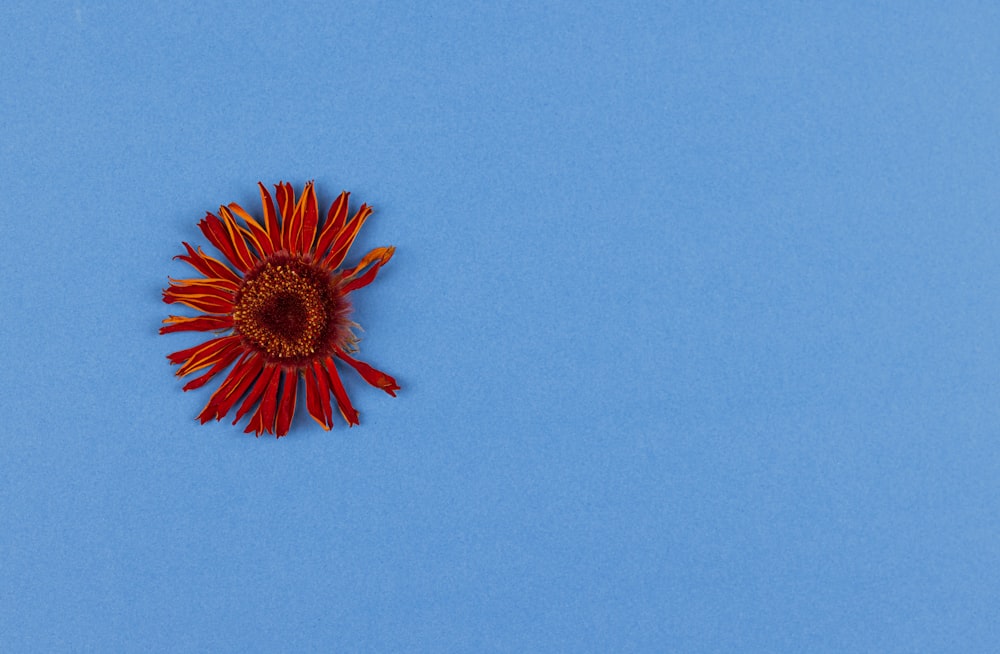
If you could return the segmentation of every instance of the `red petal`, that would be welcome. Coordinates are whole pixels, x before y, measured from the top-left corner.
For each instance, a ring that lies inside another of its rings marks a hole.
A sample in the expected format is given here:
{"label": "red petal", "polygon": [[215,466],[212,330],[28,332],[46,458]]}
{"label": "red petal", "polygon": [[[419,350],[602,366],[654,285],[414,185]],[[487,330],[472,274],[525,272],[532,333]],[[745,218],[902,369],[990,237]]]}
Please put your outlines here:
{"label": "red petal", "polygon": [[361,228],[366,220],[372,214],[372,210],[368,205],[363,204],[355,215],[338,237],[330,251],[329,255],[325,258],[324,263],[328,268],[333,269],[337,268],[342,263]]}
{"label": "red petal", "polygon": [[273,244],[269,235],[256,219],[238,204],[234,203],[230,203],[228,207],[234,214],[240,216],[247,225],[247,229],[241,229],[262,258],[271,254],[274,250]]}
{"label": "red petal", "polygon": [[241,337],[233,335],[208,340],[194,347],[167,355],[169,359],[174,365],[186,362],[177,372],[177,376],[182,376],[213,364],[220,358],[222,353],[228,348],[238,344]]}
{"label": "red petal", "polygon": [[325,423],[331,427],[334,425],[333,416],[333,411],[330,402],[330,388],[328,374],[323,370],[323,365],[319,360],[314,360],[312,364],[312,370],[317,382],[318,397],[320,401],[320,408],[322,409]]}
{"label": "red petal", "polygon": [[326,250],[332,245],[343,229],[346,221],[348,211],[349,193],[344,190],[337,199],[331,205],[327,218],[316,245],[315,254],[317,259],[322,259],[326,253]]}
{"label": "red petal", "polygon": [[163,301],[168,304],[179,303],[205,313],[219,313],[224,314],[233,312],[234,307],[232,299],[222,299],[210,295],[202,294],[182,294],[177,292],[176,289],[169,288],[163,292]]}
{"label": "red petal", "polygon": [[315,240],[318,221],[318,209],[314,183],[309,181],[303,193],[304,199],[304,205],[302,213],[302,220],[301,233],[299,239],[299,252],[306,253],[311,252],[313,244]]}
{"label": "red petal", "polygon": [[266,364],[262,366],[263,370],[260,376],[251,387],[247,396],[241,405],[236,414],[233,424],[234,424],[253,407],[255,403],[261,396],[272,380],[278,373],[280,369],[277,365]]}
{"label": "red petal", "polygon": [[[390,246],[385,248],[377,248],[368,253],[359,264],[342,278],[340,292],[346,294],[370,284],[375,278],[380,267],[384,264],[389,261],[395,251],[395,247]],[[358,273],[374,261],[374,264],[362,276],[356,277]]]}
{"label": "red petal", "polygon": [[[288,210],[282,232],[284,241],[290,252],[297,254],[302,252],[302,243],[304,239],[304,219],[306,200],[310,193],[314,193],[312,182],[308,182],[298,200],[291,209],[290,203],[294,201],[294,192],[289,190],[290,195],[286,201],[283,211]],[[279,202],[282,200],[279,195]]]}
{"label": "red petal", "polygon": [[256,265],[257,261],[249,249],[245,236],[247,232],[240,228],[232,214],[227,207],[220,206],[220,215],[229,240],[241,262],[245,265],[247,270],[251,269]]}
{"label": "red petal", "polygon": [[208,278],[224,278],[235,284],[239,284],[241,280],[231,269],[222,262],[205,254],[200,247],[195,251],[188,243],[182,242],[188,253],[189,254],[173,257],[176,259],[180,259],[188,263]]}
{"label": "red petal", "polygon": [[163,321],[168,326],[161,327],[158,333],[163,334],[184,331],[210,331],[231,328],[233,325],[232,317],[228,315],[208,315],[194,318],[181,316],[170,316]]}
{"label": "red petal", "polygon": [[219,297],[230,297],[239,290],[239,284],[228,279],[224,278],[218,278],[206,277],[183,279],[176,279],[168,277],[169,282],[174,286],[180,288],[184,288],[199,289],[205,292],[209,292],[213,293]]}
{"label": "red petal", "polygon": [[384,391],[395,398],[395,391],[400,389],[394,378],[385,373],[373,368],[367,364],[354,359],[341,350],[337,350],[336,356],[352,366],[362,377],[369,384]]}
{"label": "red petal", "polygon": [[327,356],[323,369],[325,370],[330,382],[333,393],[337,401],[338,407],[342,415],[350,427],[359,423],[358,414],[352,405],[342,383],[338,373],[333,359]]}
{"label": "red petal", "polygon": [[262,183],[258,182],[265,221],[264,226],[268,234],[274,250],[279,249],[280,239],[280,229],[274,204],[271,196]]}
{"label": "red petal", "polygon": [[304,369],[304,382],[307,408],[310,415],[325,430],[329,430],[332,426],[332,421],[329,420],[330,409],[329,402],[329,392],[328,388],[324,387],[325,392],[321,394],[320,388],[314,368],[310,366]]}
{"label": "red petal", "polygon": [[241,354],[246,354],[244,348],[234,347],[226,350],[222,358],[204,374],[190,381],[183,388],[183,392],[201,387],[222,370],[229,365]]}
{"label": "red petal", "polygon": [[273,366],[273,373],[268,381],[259,405],[250,420],[244,432],[254,431],[258,437],[265,432],[274,433],[279,387],[281,376],[281,367]]}
{"label": "red petal", "polygon": [[294,192],[290,183],[279,183],[276,187],[276,196],[279,208],[282,218],[280,233],[280,248],[287,251],[291,252],[291,235],[289,231],[289,225],[294,207]]}
{"label": "red petal", "polygon": [[283,371],[283,378],[281,396],[278,404],[277,411],[276,431],[275,432],[276,437],[282,437],[288,433],[293,416],[296,402],[296,396],[298,381],[298,374],[296,370],[286,370]]}
{"label": "red petal", "polygon": [[247,272],[252,266],[242,259],[231,242],[223,222],[213,214],[207,213],[205,218],[199,222],[199,227],[205,236],[226,258],[233,266],[242,272]]}
{"label": "red petal", "polygon": [[199,416],[199,418],[203,424],[212,419],[220,420],[235,405],[258,376],[263,367],[262,357],[246,354],[236,364],[224,381],[211,397],[208,403]]}

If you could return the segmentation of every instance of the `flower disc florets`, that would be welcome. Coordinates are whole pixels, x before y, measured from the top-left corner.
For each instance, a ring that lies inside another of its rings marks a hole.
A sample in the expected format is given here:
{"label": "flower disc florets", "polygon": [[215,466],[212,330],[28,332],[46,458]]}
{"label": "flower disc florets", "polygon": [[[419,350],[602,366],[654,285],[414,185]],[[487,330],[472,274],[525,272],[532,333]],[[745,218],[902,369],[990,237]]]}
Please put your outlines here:
{"label": "flower disc florets", "polygon": [[295,256],[279,253],[268,258],[247,274],[235,298],[233,315],[235,331],[269,360],[290,365],[300,365],[344,347],[350,336],[348,315],[351,309],[346,297],[339,293],[328,272],[305,256]]}

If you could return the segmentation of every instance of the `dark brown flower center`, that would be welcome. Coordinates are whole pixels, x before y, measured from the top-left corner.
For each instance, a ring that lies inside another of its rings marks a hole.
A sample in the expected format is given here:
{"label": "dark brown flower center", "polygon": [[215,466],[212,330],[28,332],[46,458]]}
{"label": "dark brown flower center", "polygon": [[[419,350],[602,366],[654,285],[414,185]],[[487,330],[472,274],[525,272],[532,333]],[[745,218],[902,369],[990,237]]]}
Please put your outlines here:
{"label": "dark brown flower center", "polygon": [[292,364],[301,363],[329,353],[343,338],[350,323],[346,317],[349,310],[346,300],[336,290],[327,271],[304,259],[287,255],[275,255],[248,273],[236,297],[233,315],[236,329],[249,343],[271,360]]}

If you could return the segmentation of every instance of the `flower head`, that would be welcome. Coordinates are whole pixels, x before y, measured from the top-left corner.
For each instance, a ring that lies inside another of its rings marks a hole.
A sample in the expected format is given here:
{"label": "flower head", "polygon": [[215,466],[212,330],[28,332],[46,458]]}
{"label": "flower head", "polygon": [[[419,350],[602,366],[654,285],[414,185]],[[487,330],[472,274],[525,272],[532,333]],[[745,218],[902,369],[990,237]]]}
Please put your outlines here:
{"label": "flower head", "polygon": [[348,222],[348,192],[340,193],[321,224],[313,182],[308,182],[298,200],[290,183],[275,185],[277,205],[263,184],[259,184],[264,218],[261,223],[235,202],[219,208],[219,216],[210,213],[198,224],[206,238],[222,253],[225,263],[183,243],[187,253],[176,257],[192,265],[203,277],[174,280],[163,293],[164,303],[181,303],[202,313],[195,317],[169,315],[159,333],[183,331],[214,331],[218,336],[199,345],[167,356],[180,376],[206,370],[183,387],[185,391],[200,387],[229,366],[233,366],[198,417],[200,421],[219,420],[239,404],[233,424],[249,412],[250,416],[245,432],[287,434],[294,412],[299,383],[302,378],[308,412],[325,430],[333,426],[330,394],[348,425],[358,424],[358,414],[349,401],[334,361],[339,360],[356,370],[366,382],[394,396],[399,387],[393,378],[352,357],[358,340],[352,329],[350,293],[369,284],[394,253],[393,246],[373,249],[352,268],[339,269],[372,208],[363,204]]}

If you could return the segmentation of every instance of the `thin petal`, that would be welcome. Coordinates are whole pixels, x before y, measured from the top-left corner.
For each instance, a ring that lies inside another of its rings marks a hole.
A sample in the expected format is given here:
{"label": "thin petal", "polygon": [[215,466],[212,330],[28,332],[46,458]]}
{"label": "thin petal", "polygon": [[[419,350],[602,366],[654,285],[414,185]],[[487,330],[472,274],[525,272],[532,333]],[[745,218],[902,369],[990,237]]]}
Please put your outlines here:
{"label": "thin petal", "polygon": [[[395,250],[393,246],[377,248],[368,253],[358,265],[344,276],[341,281],[342,285],[339,291],[346,294],[370,284],[375,278],[381,266],[388,262]],[[357,275],[371,263],[375,262],[362,276]]]}
{"label": "thin petal", "polygon": [[231,316],[227,315],[208,315],[196,317],[176,316],[170,316],[163,321],[168,326],[161,327],[158,333],[165,334],[174,332],[189,331],[210,331],[227,329],[233,327],[233,321]]}
{"label": "thin petal", "polygon": [[246,353],[235,365],[221,385],[212,395],[208,403],[199,416],[200,421],[204,424],[212,419],[219,420],[239,401],[260,373],[263,367],[263,361],[261,357]]}
{"label": "thin petal", "polygon": [[224,227],[237,255],[248,271],[256,265],[257,260],[250,251],[246,238],[250,234],[246,230],[242,229],[237,222],[228,207],[220,206],[220,214]]}
{"label": "thin petal", "polygon": [[224,278],[238,285],[240,282],[240,277],[221,261],[205,254],[200,247],[196,250],[191,247],[187,242],[182,243],[188,253],[187,255],[178,255],[173,259],[180,259],[188,263],[208,278]]}
{"label": "thin petal", "polygon": [[[226,278],[215,278],[207,277],[183,279],[176,279],[168,277],[168,281],[174,286],[178,287],[193,288],[202,288],[208,290],[215,290],[230,294],[235,294],[239,289],[239,284]],[[223,297],[222,292],[218,296]]]}
{"label": "thin petal", "polygon": [[303,193],[304,205],[301,218],[302,219],[301,230],[299,240],[299,252],[306,253],[311,252],[313,244],[315,240],[318,223],[318,210],[316,194],[313,181],[309,181]]}
{"label": "thin petal", "polygon": [[348,212],[349,192],[343,191],[336,200],[332,203],[325,223],[318,239],[315,251],[316,259],[322,259],[326,254],[327,249],[332,245],[343,229],[345,225]]}
{"label": "thin petal", "polygon": [[282,376],[280,366],[273,366],[274,372],[268,381],[260,401],[244,432],[254,431],[258,437],[265,432],[274,433],[280,381]]}
{"label": "thin petal", "polygon": [[332,421],[328,422],[330,413],[329,398],[329,392],[328,387],[322,395],[320,389],[316,374],[312,366],[304,368],[304,383],[306,398],[307,409],[310,416],[325,430],[330,430],[332,426]]}
{"label": "thin petal", "polygon": [[277,409],[277,418],[275,426],[275,435],[280,438],[288,433],[294,413],[296,402],[296,397],[298,382],[298,371],[287,369],[283,371],[283,377],[281,395]]}
{"label": "thin petal", "polygon": [[272,244],[272,250],[279,250],[280,238],[280,229],[273,199],[262,183],[258,182],[265,221],[264,226]]}
{"label": "thin petal", "polygon": [[274,249],[270,236],[259,222],[237,203],[230,203],[227,208],[234,214],[241,217],[248,227],[241,229],[248,241],[257,251],[261,258],[265,257],[273,253]]}
{"label": "thin petal", "polygon": [[324,261],[324,263],[328,268],[333,269],[337,268],[342,263],[361,228],[366,220],[372,214],[372,210],[368,205],[363,204],[347,226],[341,232]]}
{"label": "thin petal", "polygon": [[359,423],[358,414],[352,405],[340,378],[333,359],[327,356],[323,369],[326,371],[334,395],[337,401],[338,407],[342,415],[350,427]]}
{"label": "thin petal", "polygon": [[220,219],[213,214],[209,213],[199,222],[199,227],[205,236],[226,258],[234,267],[244,273],[248,271],[252,266],[251,262],[241,257],[229,236],[226,227]]}
{"label": "thin petal", "polygon": [[232,312],[234,305],[234,291],[219,286],[212,280],[176,280],[170,279],[171,285],[163,291],[163,301],[168,304],[181,303],[206,313],[219,313],[224,314]]}
{"label": "thin petal", "polygon": [[172,363],[177,364],[184,362],[175,374],[178,376],[183,376],[212,365],[225,356],[229,348],[240,346],[241,337],[237,334],[213,339],[194,347],[171,354],[167,357]]}
{"label": "thin petal", "polygon": [[279,183],[276,187],[276,198],[281,215],[280,244],[281,249],[291,252],[291,235],[289,229],[289,224],[291,220],[294,207],[294,192],[290,183]]}
{"label": "thin petal", "polygon": [[[314,193],[312,182],[308,182],[298,200],[292,209],[283,226],[283,237],[286,241],[289,251],[295,254],[302,253],[302,246],[306,200],[310,193]],[[294,202],[294,194],[291,197]]]}
{"label": "thin petal", "polygon": [[277,365],[265,364],[261,375],[250,388],[249,392],[237,412],[233,424],[239,421],[239,419],[249,411],[261,396],[271,381],[278,373],[280,369]]}
{"label": "thin petal", "polygon": [[183,392],[201,387],[234,361],[240,354],[245,354],[246,350],[239,347],[232,347],[227,349],[222,357],[204,374],[190,381],[183,387]]}
{"label": "thin petal", "polygon": [[334,423],[333,416],[333,410],[330,403],[330,396],[331,392],[328,375],[324,370],[324,364],[318,360],[314,360],[312,364],[312,370],[317,382],[318,397],[320,401],[320,408],[322,409],[325,423],[332,427]]}
{"label": "thin petal", "polygon": [[205,313],[229,313],[233,311],[234,307],[232,298],[224,299],[212,294],[202,293],[192,291],[184,293],[182,289],[171,287],[163,291],[163,301],[168,304],[179,303]]}
{"label": "thin petal", "polygon": [[355,369],[366,382],[375,387],[383,390],[390,395],[395,397],[395,391],[399,390],[400,388],[395,379],[387,374],[374,368],[363,362],[356,360],[341,350],[337,350],[336,356],[347,363]]}

